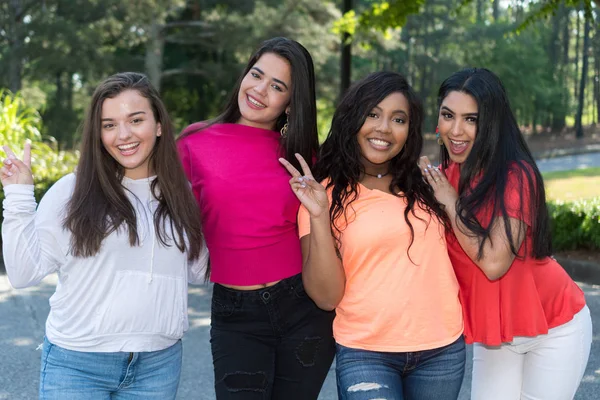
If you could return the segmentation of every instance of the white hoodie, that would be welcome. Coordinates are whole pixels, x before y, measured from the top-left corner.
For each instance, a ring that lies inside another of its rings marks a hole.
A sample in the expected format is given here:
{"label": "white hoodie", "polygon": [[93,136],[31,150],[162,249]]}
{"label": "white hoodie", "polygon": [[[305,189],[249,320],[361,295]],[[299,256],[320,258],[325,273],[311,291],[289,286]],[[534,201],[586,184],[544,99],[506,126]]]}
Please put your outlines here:
{"label": "white hoodie", "polygon": [[162,350],[176,343],[188,328],[187,305],[187,282],[197,283],[202,282],[208,260],[208,251],[204,242],[200,258],[194,263],[188,263],[186,254],[180,252],[175,245],[164,247],[154,231],[153,215],[158,203],[150,194],[150,184],[154,178],[135,180],[124,178],[121,184],[134,194],[126,192],[136,211],[140,246],[130,246],[127,230],[122,228],[111,234],[103,241],[100,251],[93,257],[75,258],[69,252],[71,233],[62,227],[66,206],[72,195],[75,183],[75,174],[69,174],[54,184],[44,196],[37,210],[32,185],[13,184],[5,187],[4,216],[2,231],[4,262],[10,282],[16,289],[36,285],[49,273],[58,272],[58,284],[50,302],[50,311],[46,324],[46,336],[51,343],[70,350],[94,352],[142,352]]}

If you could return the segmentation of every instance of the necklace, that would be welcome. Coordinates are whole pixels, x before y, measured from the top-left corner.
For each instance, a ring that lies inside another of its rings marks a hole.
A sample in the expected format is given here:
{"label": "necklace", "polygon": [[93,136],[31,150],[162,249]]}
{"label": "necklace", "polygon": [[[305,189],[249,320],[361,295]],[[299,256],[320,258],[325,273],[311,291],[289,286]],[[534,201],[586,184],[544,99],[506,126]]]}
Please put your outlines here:
{"label": "necklace", "polygon": [[370,176],[375,177],[379,179],[380,179],[385,176],[389,174],[389,171],[383,174],[372,174],[368,173],[365,171],[364,170],[364,174]]}

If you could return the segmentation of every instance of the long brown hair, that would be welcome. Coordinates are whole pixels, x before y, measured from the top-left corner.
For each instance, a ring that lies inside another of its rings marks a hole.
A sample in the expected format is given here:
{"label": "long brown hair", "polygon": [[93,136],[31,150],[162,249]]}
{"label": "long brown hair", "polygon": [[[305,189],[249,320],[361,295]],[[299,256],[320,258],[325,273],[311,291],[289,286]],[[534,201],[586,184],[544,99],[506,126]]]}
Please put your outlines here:
{"label": "long brown hair", "polygon": [[[291,75],[292,85],[289,116],[284,112],[279,116],[276,122],[275,130],[279,131],[287,121],[288,128],[286,137],[280,139],[281,148],[286,159],[300,170],[300,165],[294,154],[299,152],[310,165],[318,149],[318,140],[315,77],[313,61],[311,56],[307,49],[296,41],[281,36],[265,40],[249,59],[242,73],[238,79],[221,114],[199,129],[205,129],[216,123],[237,123],[241,116],[238,101],[238,95],[243,79],[263,54],[271,53],[283,58],[288,61],[291,67]],[[184,134],[179,138],[182,138],[198,131],[192,131]]]}
{"label": "long brown hair", "polygon": [[83,125],[81,149],[81,155],[76,171],[76,182],[73,194],[68,204],[63,227],[72,233],[71,252],[75,257],[91,257],[98,253],[104,239],[116,230],[127,227],[130,246],[137,246],[139,242],[135,209],[126,196],[125,189],[121,183],[125,170],[105,149],[101,140],[101,129],[102,107],[104,100],[115,97],[126,90],[134,90],[149,100],[156,122],[161,124],[161,136],[157,137],[155,145],[150,156],[150,168],[157,175],[151,185],[151,192],[159,204],[154,215],[154,227],[161,244],[169,247],[171,240],[182,253],[187,251],[190,262],[200,256],[202,237],[199,210],[183,171],[176,148],[174,132],[168,113],[157,92],[143,74],[127,72],[114,75],[102,82],[95,90]]}

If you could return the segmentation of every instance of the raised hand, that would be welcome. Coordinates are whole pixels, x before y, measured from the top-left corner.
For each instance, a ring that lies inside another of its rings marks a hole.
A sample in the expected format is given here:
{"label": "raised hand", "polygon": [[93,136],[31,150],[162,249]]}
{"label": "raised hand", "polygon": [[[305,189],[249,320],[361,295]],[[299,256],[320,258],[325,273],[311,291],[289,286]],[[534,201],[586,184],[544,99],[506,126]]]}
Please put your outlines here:
{"label": "raised hand", "polygon": [[424,156],[419,159],[419,166],[421,169],[423,175],[434,191],[434,194],[437,200],[446,207],[450,207],[455,205],[458,199],[458,195],[456,191],[452,186],[443,172],[437,167],[433,166],[427,157]]}
{"label": "raised hand", "polygon": [[0,170],[0,179],[3,186],[14,184],[33,184],[33,175],[31,171],[31,146],[29,142],[26,142],[24,146],[23,159],[24,160],[20,161],[8,145],[4,145],[3,148],[7,156],[8,157],[4,159],[2,168]]}
{"label": "raised hand", "polygon": [[308,165],[300,154],[295,154],[303,170],[303,175],[291,164],[283,158],[279,159],[280,163],[285,167],[292,176],[289,182],[292,190],[313,218],[319,217],[328,213],[329,209],[329,202],[325,188],[320,183],[316,182]]}

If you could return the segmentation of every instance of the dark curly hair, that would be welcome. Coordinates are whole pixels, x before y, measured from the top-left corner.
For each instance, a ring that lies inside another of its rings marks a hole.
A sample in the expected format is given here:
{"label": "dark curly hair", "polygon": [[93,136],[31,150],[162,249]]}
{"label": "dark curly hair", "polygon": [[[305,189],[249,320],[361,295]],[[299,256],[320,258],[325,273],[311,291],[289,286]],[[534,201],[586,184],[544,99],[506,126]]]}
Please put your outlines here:
{"label": "dark curly hair", "polygon": [[[406,142],[399,154],[390,161],[390,173],[392,177],[390,192],[406,199],[407,207],[404,212],[404,218],[411,231],[410,249],[414,240],[414,230],[409,218],[409,213],[420,219],[415,213],[415,207],[420,207],[429,214],[434,216],[446,227],[446,216],[440,204],[436,200],[432,189],[424,179],[418,164],[423,143],[422,132],[423,110],[419,98],[403,76],[393,72],[378,72],[369,75],[351,86],[341,100],[334,114],[330,131],[320,150],[314,175],[317,180],[330,179],[326,189],[332,189],[332,202],[330,208],[330,217],[337,245],[343,229],[336,221],[343,215],[345,224],[348,220],[347,210],[358,194],[357,188],[361,177],[365,171],[361,159],[361,152],[357,136],[371,110],[390,95],[399,92],[405,96],[409,104],[409,130]],[[398,187],[401,194],[396,194]]]}

